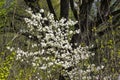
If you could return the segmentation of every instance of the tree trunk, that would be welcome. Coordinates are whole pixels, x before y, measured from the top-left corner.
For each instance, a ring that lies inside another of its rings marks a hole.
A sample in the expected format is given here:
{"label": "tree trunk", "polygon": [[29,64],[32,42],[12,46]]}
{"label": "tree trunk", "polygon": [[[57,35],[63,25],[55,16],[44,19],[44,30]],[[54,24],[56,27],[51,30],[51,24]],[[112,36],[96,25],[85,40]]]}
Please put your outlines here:
{"label": "tree trunk", "polygon": [[69,11],[69,0],[60,0],[60,18],[64,17],[64,18],[68,19]]}
{"label": "tree trunk", "polygon": [[56,20],[57,18],[57,17],[52,4],[51,0],[46,0],[49,8],[50,12],[53,13],[54,16]]}

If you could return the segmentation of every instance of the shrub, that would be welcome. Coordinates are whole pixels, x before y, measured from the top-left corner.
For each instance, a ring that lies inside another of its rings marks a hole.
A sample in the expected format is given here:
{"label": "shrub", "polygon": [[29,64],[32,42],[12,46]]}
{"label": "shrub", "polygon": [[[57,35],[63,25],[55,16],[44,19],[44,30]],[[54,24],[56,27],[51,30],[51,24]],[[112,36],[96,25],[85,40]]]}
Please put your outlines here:
{"label": "shrub", "polygon": [[20,34],[30,34],[27,36],[31,41],[33,38],[34,42],[32,42],[29,48],[30,49],[26,51],[20,48],[10,47],[6,47],[11,51],[15,51],[16,53],[16,60],[19,61],[21,62],[19,63],[25,63],[25,65],[29,65],[31,66],[34,73],[32,73],[29,77],[29,79],[35,79],[35,78],[39,80],[59,80],[57,79],[61,76],[59,75],[63,75],[65,79],[69,78],[72,80],[92,80],[98,78],[98,77],[97,73],[100,72],[98,71],[104,68],[104,66],[95,66],[95,64],[90,63],[89,58],[92,56],[94,56],[94,53],[92,53],[89,51],[88,50],[89,47],[87,46],[83,47],[80,45],[76,48],[72,48],[73,43],[70,43],[71,37],[73,34],[81,32],[78,30],[75,31],[70,29],[70,27],[75,25],[77,22],[78,21],[67,20],[64,18],[63,18],[59,20],[55,20],[53,14],[49,13],[48,13],[46,17],[44,17],[40,14],[45,12],[44,11],[42,8],[40,11],[40,13],[35,13],[34,15],[32,11],[28,9],[27,11],[31,16],[31,18],[24,18],[24,19],[27,24],[27,28],[28,29],[20,30]]}

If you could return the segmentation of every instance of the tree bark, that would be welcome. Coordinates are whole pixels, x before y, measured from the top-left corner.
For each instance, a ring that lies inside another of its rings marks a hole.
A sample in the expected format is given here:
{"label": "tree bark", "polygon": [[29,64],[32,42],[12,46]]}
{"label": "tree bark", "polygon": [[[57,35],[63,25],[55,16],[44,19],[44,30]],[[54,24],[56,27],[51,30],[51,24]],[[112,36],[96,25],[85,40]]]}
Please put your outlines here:
{"label": "tree bark", "polygon": [[60,0],[60,18],[64,17],[64,18],[68,19],[69,13],[69,0]]}
{"label": "tree bark", "polygon": [[51,0],[46,0],[51,14],[52,12],[56,20],[57,18],[57,16],[54,10]]}
{"label": "tree bark", "polygon": [[73,13],[76,20],[78,20],[78,14],[76,9],[75,8],[74,1],[72,0],[70,0],[70,6]]}
{"label": "tree bark", "polygon": [[98,14],[101,19],[101,20],[105,22],[106,20],[106,15],[107,17],[110,13],[110,4],[111,0],[101,0],[100,5],[100,10],[98,10],[99,12],[98,13],[100,14]]}

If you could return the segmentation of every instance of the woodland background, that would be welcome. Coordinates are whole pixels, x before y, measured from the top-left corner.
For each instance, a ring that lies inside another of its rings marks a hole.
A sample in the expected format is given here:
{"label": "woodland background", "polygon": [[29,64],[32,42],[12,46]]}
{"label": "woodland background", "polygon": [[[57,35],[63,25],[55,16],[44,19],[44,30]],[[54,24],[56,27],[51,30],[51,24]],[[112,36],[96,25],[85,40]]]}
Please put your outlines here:
{"label": "woodland background", "polygon": [[[19,47],[25,50],[27,50],[27,49],[29,45],[32,41],[38,41],[35,39],[29,39],[29,33],[20,34],[20,36],[16,38],[15,36],[18,35],[20,30],[26,28],[26,24],[23,19],[25,17],[29,18],[31,16],[25,11],[28,7],[32,9],[34,13],[38,13],[40,9],[44,9],[45,11],[44,15],[48,14],[46,13],[48,12],[53,13],[55,20],[59,20],[63,17],[67,19],[70,19],[78,21],[78,23],[70,28],[74,30],[80,29],[82,31],[78,34],[76,34],[72,35],[71,43],[76,43],[78,44],[71,47],[75,48],[79,45],[86,46],[94,46],[88,50],[95,53],[95,56],[90,59],[91,64],[93,62],[97,65],[103,65],[105,66],[104,70],[99,71],[99,75],[111,75],[113,79],[107,79],[110,80],[116,80],[118,75],[120,74],[120,0],[0,0],[0,76],[1,80],[31,80],[27,78],[26,79],[27,74],[31,74],[31,69],[23,63],[24,64],[16,63],[18,62],[15,63],[14,57],[15,53],[7,50],[6,47],[9,46]],[[15,73],[22,77],[18,78],[20,79],[16,79],[13,73],[15,71],[19,71]],[[36,79],[30,79],[33,80],[38,80]],[[28,41],[26,43],[26,40],[30,40]],[[58,80],[64,80],[62,79],[58,78],[60,79]],[[99,79],[102,80],[102,79],[103,78]]]}

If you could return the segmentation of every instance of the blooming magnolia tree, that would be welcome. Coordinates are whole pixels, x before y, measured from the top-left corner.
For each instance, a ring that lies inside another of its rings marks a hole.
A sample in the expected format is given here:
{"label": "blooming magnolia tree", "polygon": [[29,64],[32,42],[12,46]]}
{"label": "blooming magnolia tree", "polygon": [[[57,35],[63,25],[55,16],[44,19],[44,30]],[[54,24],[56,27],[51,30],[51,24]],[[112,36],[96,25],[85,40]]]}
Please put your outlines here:
{"label": "blooming magnolia tree", "polygon": [[[92,56],[94,56],[94,53],[89,52],[88,49],[90,47],[81,47],[81,45],[74,49],[70,46],[72,46],[72,43],[70,43],[71,36],[76,33],[79,33],[80,31],[81,30],[77,30],[75,31],[70,29],[70,27],[75,25],[77,22],[78,21],[67,20],[63,18],[59,20],[55,20],[53,14],[49,13],[48,13],[46,17],[42,17],[41,13],[44,13],[44,10],[42,9],[41,8],[40,13],[32,14],[34,13],[30,10],[27,10],[27,11],[31,16],[31,18],[24,18],[24,19],[27,24],[27,29],[19,31],[21,32],[19,33],[29,33],[29,39],[33,39],[33,37],[36,37],[35,43],[31,43],[31,50],[29,50],[25,51],[19,48],[10,47],[6,47],[10,50],[16,52],[16,60],[19,60],[22,64],[22,62],[26,62],[26,64],[29,64],[34,68],[36,75],[33,75],[29,77],[31,78],[35,78],[38,80],[58,80],[61,74],[62,75],[67,79],[68,78],[71,80],[90,80],[97,79],[98,77],[97,72],[105,67],[101,66],[95,66],[95,64],[88,63],[90,62],[89,59]],[[94,73],[94,75],[90,75]],[[37,49],[37,50],[34,49],[38,48]],[[106,78],[104,79],[106,80]],[[68,77],[65,77],[66,76]]]}

